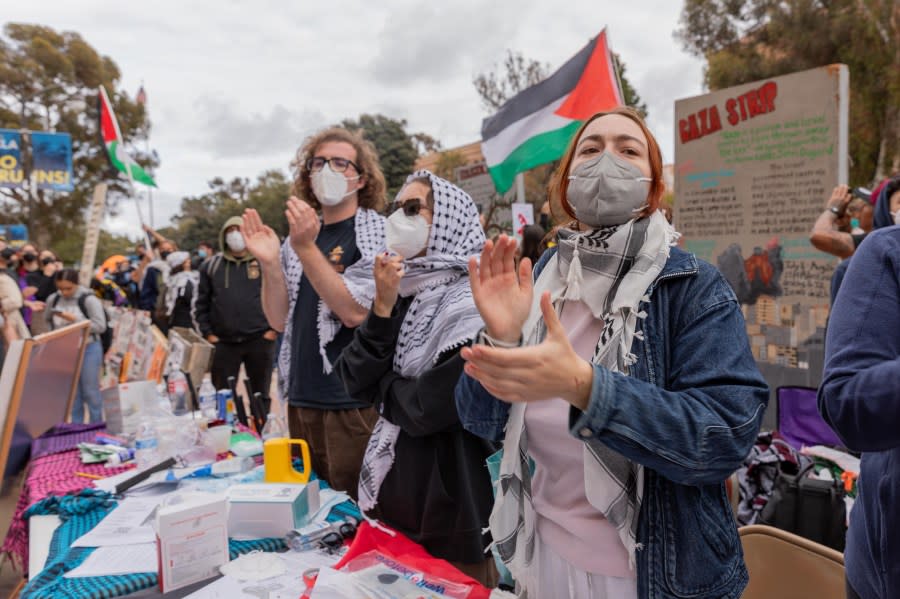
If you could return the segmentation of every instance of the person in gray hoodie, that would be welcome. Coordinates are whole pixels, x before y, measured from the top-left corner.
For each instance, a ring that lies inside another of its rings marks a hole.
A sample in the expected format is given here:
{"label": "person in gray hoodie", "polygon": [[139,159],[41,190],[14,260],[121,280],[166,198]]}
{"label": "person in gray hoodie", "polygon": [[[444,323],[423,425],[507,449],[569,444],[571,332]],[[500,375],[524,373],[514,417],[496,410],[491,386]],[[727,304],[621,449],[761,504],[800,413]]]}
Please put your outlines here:
{"label": "person in gray hoodie", "polygon": [[89,413],[89,423],[102,422],[102,401],[100,391],[100,375],[103,359],[103,351],[100,336],[107,329],[107,321],[102,303],[91,290],[79,285],[79,272],[73,269],[63,269],[54,275],[57,291],[48,297],[45,315],[49,329],[54,330],[72,324],[88,320],[91,322],[89,342],[86,346],[74,402],[72,408],[71,417],[72,423],[84,423],[85,404]]}
{"label": "person in gray hoodie", "polygon": [[238,216],[227,220],[219,234],[220,252],[204,262],[200,269],[200,278],[195,307],[195,320],[203,336],[216,347],[211,373],[212,382],[217,389],[227,388],[227,379],[231,376],[237,377],[242,363],[254,392],[260,392],[268,399],[273,367],[276,332],[270,327],[263,311],[261,300],[261,272],[259,262],[248,250],[240,229],[242,219]]}

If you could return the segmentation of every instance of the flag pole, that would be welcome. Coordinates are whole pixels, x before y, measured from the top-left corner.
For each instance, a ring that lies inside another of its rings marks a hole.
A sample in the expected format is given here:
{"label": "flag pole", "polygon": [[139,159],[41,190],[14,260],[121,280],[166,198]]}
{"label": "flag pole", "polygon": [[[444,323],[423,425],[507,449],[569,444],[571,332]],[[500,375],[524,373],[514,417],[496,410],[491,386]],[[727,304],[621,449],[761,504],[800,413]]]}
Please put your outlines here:
{"label": "flag pole", "polygon": [[606,47],[614,75],[615,76],[619,94],[623,105],[627,106],[627,103],[625,99],[619,69],[618,58],[612,50],[608,31],[608,27],[604,27],[602,34],[605,34]]}

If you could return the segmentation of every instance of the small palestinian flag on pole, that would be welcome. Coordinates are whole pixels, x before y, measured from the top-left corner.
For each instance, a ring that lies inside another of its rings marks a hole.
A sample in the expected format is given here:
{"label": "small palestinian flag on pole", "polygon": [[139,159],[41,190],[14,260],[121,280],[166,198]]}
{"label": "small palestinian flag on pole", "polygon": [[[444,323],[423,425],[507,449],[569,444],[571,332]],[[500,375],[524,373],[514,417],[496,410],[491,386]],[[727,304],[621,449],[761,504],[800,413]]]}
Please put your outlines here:
{"label": "small palestinian flag on pole", "polygon": [[625,105],[607,42],[605,29],[546,80],[524,90],[506,102],[494,115],[482,121],[482,150],[497,191],[502,194],[511,188],[517,174],[560,158],[572,137],[584,121],[597,112]]}
{"label": "small palestinian flag on pole", "polygon": [[99,86],[98,98],[99,102],[100,126],[101,135],[107,151],[107,155],[112,166],[117,170],[125,174],[132,183],[137,182],[153,187],[157,186],[152,177],[145,171],[129,156],[125,150],[120,130],[111,104],[103,86]]}

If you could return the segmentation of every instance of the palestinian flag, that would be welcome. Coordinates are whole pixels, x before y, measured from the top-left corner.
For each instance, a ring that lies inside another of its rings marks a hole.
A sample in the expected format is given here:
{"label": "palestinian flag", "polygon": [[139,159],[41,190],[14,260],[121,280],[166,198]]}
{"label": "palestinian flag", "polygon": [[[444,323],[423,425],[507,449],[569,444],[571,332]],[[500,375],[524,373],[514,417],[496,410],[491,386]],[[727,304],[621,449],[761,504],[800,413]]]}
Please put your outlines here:
{"label": "palestinian flag", "polygon": [[100,120],[100,132],[107,151],[108,158],[113,167],[127,176],[131,182],[139,182],[149,186],[156,187],[156,183],[149,174],[145,171],[126,153],[118,124],[111,104],[103,86],[100,86],[98,95]]}
{"label": "palestinian flag", "polygon": [[615,73],[604,30],[580,51],[547,79],[521,92],[506,102],[495,115],[485,119],[482,124],[482,151],[497,191],[504,194],[513,184],[516,174],[560,158],[572,137],[584,121],[597,112],[623,105],[624,101]]}

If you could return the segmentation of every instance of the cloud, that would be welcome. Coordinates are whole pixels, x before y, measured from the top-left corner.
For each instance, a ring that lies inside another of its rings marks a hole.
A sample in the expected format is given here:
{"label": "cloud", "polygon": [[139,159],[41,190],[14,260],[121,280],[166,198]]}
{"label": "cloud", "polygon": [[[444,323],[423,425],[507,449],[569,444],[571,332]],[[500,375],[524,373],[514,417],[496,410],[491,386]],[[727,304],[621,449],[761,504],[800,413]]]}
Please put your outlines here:
{"label": "cloud", "polygon": [[197,146],[206,150],[215,158],[234,158],[252,156],[282,155],[295,149],[306,136],[325,121],[323,114],[317,110],[306,109],[299,111],[293,111],[280,104],[276,104],[265,114],[258,112],[245,112],[239,109],[235,103],[231,103],[204,95],[193,104],[198,125],[194,142]]}
{"label": "cloud", "polygon": [[470,2],[450,5],[441,3],[424,3],[398,13],[387,21],[378,38],[379,50],[370,64],[375,80],[384,85],[407,85],[421,82],[446,84],[456,79],[472,77],[472,65],[481,63],[486,56],[501,56],[503,48],[515,31],[515,23],[500,4],[488,4]]}

